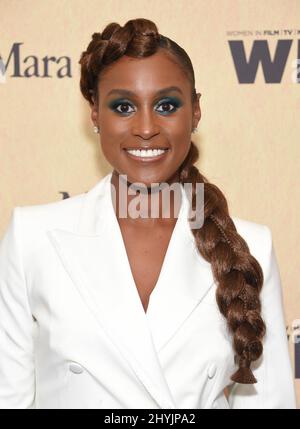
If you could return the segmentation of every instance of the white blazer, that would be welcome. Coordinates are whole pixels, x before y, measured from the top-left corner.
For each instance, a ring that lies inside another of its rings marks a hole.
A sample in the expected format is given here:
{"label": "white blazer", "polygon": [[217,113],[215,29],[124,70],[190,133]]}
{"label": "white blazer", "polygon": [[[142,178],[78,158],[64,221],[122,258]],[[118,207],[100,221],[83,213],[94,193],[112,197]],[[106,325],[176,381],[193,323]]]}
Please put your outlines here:
{"label": "white blazer", "polygon": [[[261,296],[264,319],[267,325],[263,356],[251,366],[258,383],[251,385],[235,384],[229,379],[237,368],[225,320],[218,309],[215,298],[216,286],[209,263],[202,258],[194,244],[194,239],[187,220],[188,200],[184,192],[180,211],[157,284],[151,295],[148,308],[145,313],[134,282],[121,233],[112,204],[109,173],[88,192],[61,201],[40,205],[15,207],[0,246],[0,408],[143,408],[147,409],[276,408],[296,408],[296,396],[285,326],[281,283],[270,230],[267,226],[233,217],[238,231],[248,243],[251,252],[262,266],[265,279]],[[222,390],[231,383],[228,401]]]}

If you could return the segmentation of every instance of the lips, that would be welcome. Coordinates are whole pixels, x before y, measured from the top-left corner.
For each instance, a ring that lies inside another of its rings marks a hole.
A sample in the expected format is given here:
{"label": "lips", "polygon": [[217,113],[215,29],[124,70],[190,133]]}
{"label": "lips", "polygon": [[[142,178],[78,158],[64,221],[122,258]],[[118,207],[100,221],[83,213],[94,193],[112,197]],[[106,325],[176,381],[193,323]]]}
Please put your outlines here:
{"label": "lips", "polygon": [[145,150],[159,150],[159,149],[163,150],[167,150],[170,148],[160,146],[156,147],[152,147],[153,146],[149,147],[127,147],[122,150],[142,150],[140,151]]}
{"label": "lips", "polygon": [[[152,147],[148,149],[144,148],[128,148],[124,149],[125,152],[128,157],[136,161],[141,162],[155,162],[165,158],[169,151],[169,148],[159,147],[154,148]],[[162,153],[158,153],[158,151],[163,151]],[[132,153],[133,150],[136,153]],[[148,153],[147,155],[147,151],[149,151]]]}

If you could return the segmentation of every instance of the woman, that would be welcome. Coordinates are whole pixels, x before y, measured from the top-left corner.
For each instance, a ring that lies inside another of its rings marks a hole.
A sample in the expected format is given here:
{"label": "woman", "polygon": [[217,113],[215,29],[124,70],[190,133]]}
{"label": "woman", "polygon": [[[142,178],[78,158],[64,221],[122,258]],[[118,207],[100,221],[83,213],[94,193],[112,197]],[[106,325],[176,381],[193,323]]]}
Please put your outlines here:
{"label": "woman", "polygon": [[[1,316],[0,407],[7,408],[295,408],[295,392],[286,336],[280,278],[270,230],[267,226],[230,217],[226,200],[221,191],[204,177],[194,165],[198,158],[198,151],[190,136],[200,121],[200,94],[196,93],[193,67],[187,53],[173,41],[159,34],[155,23],[145,19],[134,19],[121,26],[115,23],[108,24],[102,33],[95,33],[80,59],[81,71],[80,89],[89,103],[95,131],[100,132],[102,151],[114,170],[100,180],[89,192],[47,205],[16,207],[0,248],[0,304]],[[164,217],[162,212],[165,196],[161,183],[167,188],[179,184],[179,205],[174,192],[169,194],[170,214]],[[150,215],[154,197],[157,217]],[[204,205],[198,206],[202,188],[204,192]],[[191,185],[190,199],[184,185]],[[123,216],[124,207],[129,215]]]}

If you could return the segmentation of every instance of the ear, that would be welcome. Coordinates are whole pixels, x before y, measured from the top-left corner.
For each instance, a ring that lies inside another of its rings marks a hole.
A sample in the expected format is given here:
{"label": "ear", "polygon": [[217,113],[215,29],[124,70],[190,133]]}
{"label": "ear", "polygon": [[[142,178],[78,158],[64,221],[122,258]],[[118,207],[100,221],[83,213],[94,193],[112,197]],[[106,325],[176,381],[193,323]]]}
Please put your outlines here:
{"label": "ear", "polygon": [[91,118],[94,125],[98,125],[98,108],[96,104],[95,103],[91,104],[90,102],[91,112]]}
{"label": "ear", "polygon": [[197,97],[193,104],[193,128],[195,128],[197,127],[199,122],[201,118],[201,114],[200,101],[201,93],[196,93]]}

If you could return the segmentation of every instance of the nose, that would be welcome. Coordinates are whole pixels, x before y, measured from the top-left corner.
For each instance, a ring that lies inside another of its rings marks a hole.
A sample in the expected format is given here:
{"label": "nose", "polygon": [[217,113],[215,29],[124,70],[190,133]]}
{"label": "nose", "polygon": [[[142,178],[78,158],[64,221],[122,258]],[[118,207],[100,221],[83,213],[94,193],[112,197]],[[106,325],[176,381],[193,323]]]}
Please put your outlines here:
{"label": "nose", "polygon": [[154,112],[149,108],[145,107],[138,111],[135,115],[132,131],[133,135],[138,136],[146,140],[150,139],[155,135],[159,134],[159,127],[157,123],[157,119]]}

